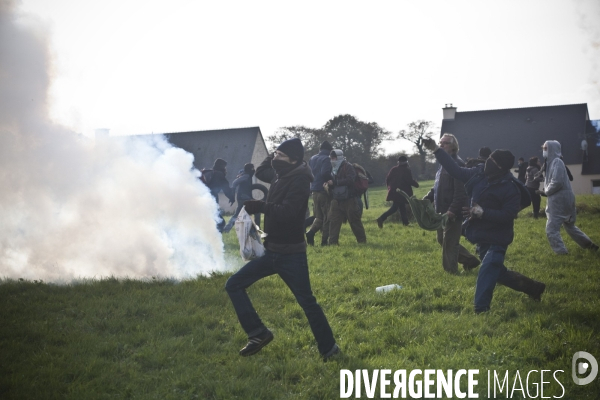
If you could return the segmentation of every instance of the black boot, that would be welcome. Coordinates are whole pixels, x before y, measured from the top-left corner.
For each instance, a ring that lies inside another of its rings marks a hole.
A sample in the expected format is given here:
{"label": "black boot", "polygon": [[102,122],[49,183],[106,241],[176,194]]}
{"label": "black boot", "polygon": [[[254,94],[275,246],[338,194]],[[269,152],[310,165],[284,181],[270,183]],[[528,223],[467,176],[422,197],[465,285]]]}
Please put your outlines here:
{"label": "black boot", "polygon": [[522,292],[528,295],[532,299],[536,301],[541,301],[541,297],[546,287],[544,283],[536,281],[521,274],[517,272],[508,270],[508,273],[511,278],[509,284],[503,283],[505,286],[509,287],[514,290]]}
{"label": "black boot", "polygon": [[528,294],[530,298],[534,300],[535,301],[541,301],[541,297],[545,290],[546,286],[543,282],[533,281],[532,287],[531,288]]}
{"label": "black boot", "polygon": [[306,240],[308,245],[314,246],[314,239],[315,233],[311,231],[307,231],[309,232],[306,232]]}

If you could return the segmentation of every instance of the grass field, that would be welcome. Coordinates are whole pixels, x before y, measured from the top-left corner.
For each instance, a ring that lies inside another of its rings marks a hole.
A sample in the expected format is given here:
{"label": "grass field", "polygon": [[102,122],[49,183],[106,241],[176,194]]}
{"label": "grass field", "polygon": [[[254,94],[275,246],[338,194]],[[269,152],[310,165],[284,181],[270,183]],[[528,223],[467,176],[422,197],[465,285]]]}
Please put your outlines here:
{"label": "grass field", "polygon": [[[600,378],[585,386],[575,385],[570,375],[573,353],[586,350],[600,360],[600,255],[579,248],[564,234],[570,255],[554,256],[544,235],[545,219],[533,220],[530,208],[522,212],[516,222],[516,237],[507,254],[506,265],[548,285],[541,303],[504,287],[496,288],[491,312],[475,316],[472,306],[477,270],[454,276],[442,271],[441,252],[434,233],[420,229],[414,222],[407,228],[389,219],[380,231],[374,221],[387,207],[383,187],[370,190],[371,206],[362,216],[369,244],[357,245],[347,225],[343,225],[339,247],[315,247],[308,250],[313,289],[330,322],[343,353],[332,362],[322,363],[305,317],[289,290],[277,276],[264,279],[248,289],[258,313],[275,335],[275,340],[255,357],[240,358],[237,351],[247,342],[224,288],[229,273],[180,282],[150,279],[143,281],[108,278],[61,286],[39,282],[3,280],[0,287],[0,399],[331,399],[340,398],[340,370],[373,370],[479,369],[477,392],[480,398],[488,398],[487,374],[495,372],[503,378],[508,370],[512,398],[540,397],[540,373],[532,373],[526,381],[528,371],[551,370],[544,377],[544,396],[571,399],[599,399]],[[578,226],[600,244],[600,196],[579,196]],[[242,264],[234,231],[224,236],[227,258],[237,270]],[[395,283],[404,288],[384,294],[376,293],[375,287]],[[415,193],[420,198],[432,185],[427,181]],[[511,398],[507,387],[496,398]],[[463,244],[470,249],[474,247],[463,239]],[[361,398],[368,398],[363,387]],[[465,379],[460,386],[466,391]]]}

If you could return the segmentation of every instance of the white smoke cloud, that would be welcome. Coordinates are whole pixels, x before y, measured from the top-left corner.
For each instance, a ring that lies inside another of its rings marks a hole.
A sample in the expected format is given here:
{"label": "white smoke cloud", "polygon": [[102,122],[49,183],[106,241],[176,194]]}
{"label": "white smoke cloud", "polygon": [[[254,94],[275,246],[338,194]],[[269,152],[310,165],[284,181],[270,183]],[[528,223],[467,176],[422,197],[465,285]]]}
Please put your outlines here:
{"label": "white smoke cloud", "polygon": [[211,272],[226,270],[221,237],[216,228],[217,207],[205,186],[200,183],[192,166],[193,155],[168,144],[161,135],[132,138],[111,138],[95,143],[51,122],[48,117],[47,96],[52,70],[47,42],[48,32],[39,20],[17,13],[14,0],[0,0],[0,278],[40,280],[56,282],[85,278],[117,277],[144,278],[155,276],[181,279]]}

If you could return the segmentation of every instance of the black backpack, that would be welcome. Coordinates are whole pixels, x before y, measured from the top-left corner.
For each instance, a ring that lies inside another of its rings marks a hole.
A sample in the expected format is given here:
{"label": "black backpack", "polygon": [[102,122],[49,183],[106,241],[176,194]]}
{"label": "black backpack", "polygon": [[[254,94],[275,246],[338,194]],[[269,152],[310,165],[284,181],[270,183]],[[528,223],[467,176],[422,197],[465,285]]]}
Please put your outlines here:
{"label": "black backpack", "polygon": [[201,171],[201,175],[199,179],[207,186],[209,186],[209,185],[212,180],[212,179],[214,172],[212,169],[202,169]]}

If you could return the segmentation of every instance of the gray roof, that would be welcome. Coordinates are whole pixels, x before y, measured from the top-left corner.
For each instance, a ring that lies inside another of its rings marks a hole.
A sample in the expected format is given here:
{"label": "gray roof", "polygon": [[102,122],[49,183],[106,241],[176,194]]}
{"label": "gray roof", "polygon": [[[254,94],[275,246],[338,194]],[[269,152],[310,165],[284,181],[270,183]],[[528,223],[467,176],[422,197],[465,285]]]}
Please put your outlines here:
{"label": "gray roof", "polygon": [[452,133],[458,138],[460,149],[459,154],[463,159],[472,158],[477,158],[479,148],[486,146],[493,150],[498,149],[508,149],[514,154],[516,159],[522,157],[526,160],[533,156],[542,157],[541,146],[546,140],[556,140],[561,143],[563,157],[566,164],[582,164],[581,143],[589,124],[589,118],[587,104],[580,104],[536,107],[460,112],[455,112],[455,119],[443,119],[440,133]]}
{"label": "gray roof", "polygon": [[214,161],[218,158],[224,159],[228,163],[227,168],[227,177],[230,183],[235,179],[240,169],[243,169],[244,164],[251,162],[258,135],[260,136],[260,141],[264,144],[259,126],[244,128],[168,133],[164,134],[170,143],[187,151],[194,155],[194,166],[200,170],[204,168],[212,168]]}

